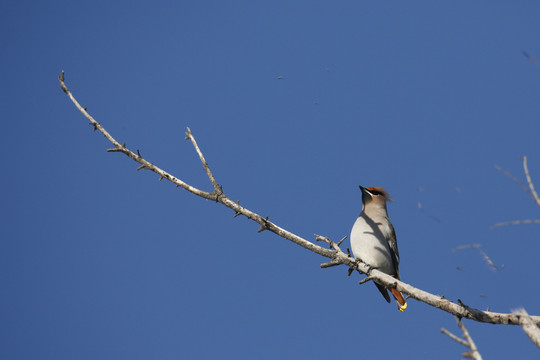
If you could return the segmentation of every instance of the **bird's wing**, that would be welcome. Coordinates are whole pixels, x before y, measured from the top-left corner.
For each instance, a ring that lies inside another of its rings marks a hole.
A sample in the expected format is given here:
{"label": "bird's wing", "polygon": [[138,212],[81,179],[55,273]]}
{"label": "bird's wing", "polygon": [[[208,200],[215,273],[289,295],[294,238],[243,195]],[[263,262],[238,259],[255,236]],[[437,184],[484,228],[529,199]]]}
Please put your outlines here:
{"label": "bird's wing", "polygon": [[389,243],[391,255],[394,267],[396,270],[397,279],[399,279],[399,261],[400,261],[399,257],[399,253],[397,245],[397,240],[394,228],[390,222],[389,221],[390,231],[389,236],[387,239],[388,243]]}

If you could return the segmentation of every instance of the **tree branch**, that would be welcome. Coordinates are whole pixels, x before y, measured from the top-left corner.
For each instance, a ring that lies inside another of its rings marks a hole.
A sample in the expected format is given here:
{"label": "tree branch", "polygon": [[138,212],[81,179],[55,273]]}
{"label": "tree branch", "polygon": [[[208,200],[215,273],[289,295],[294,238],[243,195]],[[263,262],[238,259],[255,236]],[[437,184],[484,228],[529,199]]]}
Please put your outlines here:
{"label": "tree branch", "polygon": [[[84,116],[88,119],[95,129],[100,131],[114,146],[109,152],[121,152],[141,165],[141,167],[152,171],[176,185],[200,197],[218,202],[233,210],[236,216],[241,215],[259,224],[262,230],[267,230],[308,250],[332,260],[321,265],[322,268],[342,264],[367,275],[372,279],[389,288],[394,288],[410,297],[459,317],[487,323],[500,324],[509,324],[514,325],[519,324],[519,315],[478,310],[467,306],[460,300],[456,303],[450,301],[439,295],[435,295],[416,288],[378,270],[374,269],[343,252],[339,246],[344,239],[337,243],[321,236],[319,240],[327,242],[330,248],[321,247],[286,230],[273,223],[266,218],[248,209],[233,201],[224,194],[221,187],[216,181],[189,128],[185,137],[190,140],[198,153],[204,168],[214,188],[214,192],[207,192],[194,187],[173,176],[142,157],[139,151],[135,153],[127,148],[125,144],[121,144],[117,141],[94,119],[88,113],[77,101],[65,85],[63,70],[59,80],[61,88]],[[540,324],[540,316],[531,316],[532,321],[536,324]]]}
{"label": "tree branch", "polygon": [[519,220],[504,222],[500,222],[495,224],[490,227],[491,230],[498,227],[503,226],[513,225],[530,224],[540,224],[540,219],[536,219],[534,220]]}
{"label": "tree branch", "polygon": [[528,168],[527,163],[527,157],[523,155],[523,165],[525,174],[530,190],[530,192],[537,205],[540,207],[540,199],[534,187]]}
{"label": "tree branch", "polygon": [[518,314],[520,317],[520,324],[527,335],[530,339],[536,346],[540,348],[540,330],[537,325],[533,322],[527,312],[524,308],[513,310],[513,314]]}
{"label": "tree branch", "polygon": [[469,344],[464,340],[455,335],[444,328],[441,328],[441,332],[445,334],[455,341],[466,347],[469,347]]}
{"label": "tree branch", "polygon": [[455,341],[466,347],[467,347],[472,351],[461,354],[465,357],[477,360],[482,360],[482,357],[477,348],[473,340],[465,326],[459,317],[456,317],[457,323],[461,330],[462,330],[464,339],[460,338],[457,336],[451,333],[447,330],[441,327],[441,332],[445,334]]}
{"label": "tree branch", "polygon": [[509,172],[498,165],[494,163],[494,167],[498,170],[500,171],[512,180],[518,185],[528,194],[532,197],[532,195],[527,187],[522,183],[515,177]]}
{"label": "tree branch", "polygon": [[[534,187],[534,185],[528,169],[527,160],[527,156],[523,156],[523,165],[524,171],[527,181],[529,188],[528,188],[517,179],[513,175],[496,164],[495,163],[495,168],[502,172],[510,178],[520,186],[533,200],[540,208],[540,199]],[[500,222],[495,224],[490,227],[491,230],[501,226],[515,225],[528,224],[536,224],[540,223],[540,219],[536,220],[520,220]]]}
{"label": "tree branch", "polygon": [[221,186],[218,184],[210,170],[209,166],[197,144],[197,143],[191,132],[190,128],[188,126],[186,134],[186,140],[190,139],[195,149],[198,154],[203,165],[203,167],[212,184],[214,188],[214,191],[218,194],[223,194]]}

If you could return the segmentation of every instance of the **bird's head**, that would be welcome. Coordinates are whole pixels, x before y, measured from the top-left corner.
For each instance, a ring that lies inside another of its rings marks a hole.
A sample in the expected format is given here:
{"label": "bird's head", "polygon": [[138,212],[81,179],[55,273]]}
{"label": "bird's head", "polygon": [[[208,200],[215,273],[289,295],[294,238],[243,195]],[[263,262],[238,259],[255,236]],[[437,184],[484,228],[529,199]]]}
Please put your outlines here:
{"label": "bird's head", "polygon": [[362,200],[364,205],[367,205],[371,203],[375,205],[386,206],[386,201],[393,201],[389,194],[384,188],[376,186],[374,187],[370,187],[364,188],[366,187],[359,186],[362,193]]}

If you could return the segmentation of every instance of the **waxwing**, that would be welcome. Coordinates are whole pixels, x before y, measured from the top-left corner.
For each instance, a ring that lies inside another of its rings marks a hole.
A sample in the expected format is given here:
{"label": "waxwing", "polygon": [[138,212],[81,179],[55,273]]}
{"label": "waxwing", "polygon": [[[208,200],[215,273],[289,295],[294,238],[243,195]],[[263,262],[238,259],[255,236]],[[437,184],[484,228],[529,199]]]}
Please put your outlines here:
{"label": "waxwing", "polygon": [[[386,190],[381,187],[370,187],[366,188],[359,186],[362,193],[363,210],[355,222],[351,231],[350,239],[352,252],[355,258],[360,260],[370,266],[399,280],[399,254],[395,232],[393,227],[388,217],[387,211],[386,202],[392,200]],[[407,305],[403,295],[395,289],[389,288],[396,301],[399,310],[402,312],[406,309]],[[386,287],[375,282],[375,284],[388,303],[391,300]]]}

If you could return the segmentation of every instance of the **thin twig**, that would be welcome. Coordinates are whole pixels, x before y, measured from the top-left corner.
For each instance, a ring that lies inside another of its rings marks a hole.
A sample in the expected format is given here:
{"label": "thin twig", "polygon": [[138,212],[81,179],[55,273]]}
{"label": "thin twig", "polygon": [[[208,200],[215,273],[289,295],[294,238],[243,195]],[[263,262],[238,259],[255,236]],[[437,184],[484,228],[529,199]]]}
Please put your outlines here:
{"label": "thin twig", "polygon": [[347,234],[346,236],[344,236],[341,240],[337,242],[337,246],[339,247],[343,242],[344,240],[348,238]]}
{"label": "thin twig", "polygon": [[186,136],[186,140],[189,139],[192,143],[195,149],[198,154],[203,165],[203,167],[213,186],[215,191],[219,193],[222,193],[222,189],[215,179],[211,171],[210,170],[209,166],[202,153],[189,127],[187,129]]}
{"label": "thin twig", "polygon": [[336,251],[340,250],[339,246],[343,241],[343,240],[347,238],[347,236],[346,236],[343,238],[337,243],[334,242],[327,237],[322,236],[320,235],[314,234],[316,238],[316,241],[322,241],[327,243],[331,249],[336,250]]}
{"label": "thin twig", "polygon": [[457,321],[458,325],[462,331],[464,337],[467,341],[471,350],[471,353],[464,353],[463,356],[469,357],[476,360],[482,360],[482,357],[477,348],[476,345],[473,340],[465,326],[461,320],[461,319],[457,318]]}
{"label": "thin twig", "polygon": [[441,327],[441,332],[445,334],[455,341],[471,350],[470,352],[466,352],[462,354],[464,357],[471,358],[477,360],[482,360],[482,357],[477,348],[473,340],[465,326],[459,317],[456,317],[457,322],[458,326],[462,330],[464,339],[457,336],[453,334],[447,330]]}
{"label": "thin twig", "polygon": [[[73,96],[65,84],[64,71],[59,77],[60,86],[79,110],[92,124],[96,125],[97,129],[119,150],[117,151],[123,153],[149,170],[154,172],[180,187],[196,195],[209,200],[213,200],[219,202],[235,211],[256,222],[262,227],[275,233],[279,236],[289,240],[309,250],[318,254],[332,259],[335,251],[318,246],[272,223],[268,219],[241,206],[224,195],[216,194],[214,187],[214,192],[206,192],[196,188],[184,182],[142,158],[138,150],[136,154],[128,149],[125,144],[121,145],[96,121],[87,112],[77,101]],[[211,175],[208,165],[205,169]],[[196,140],[191,142],[196,144]],[[189,135],[194,139],[193,135]]]}
{"label": "thin twig", "polygon": [[[511,174],[496,164],[495,163],[495,168],[501,171],[519,185],[533,200],[540,208],[540,199],[536,191],[530,174],[528,169],[527,160],[527,156],[522,157],[524,171],[529,187],[529,189]],[[536,224],[540,223],[540,220],[517,220],[513,221],[500,222],[495,224],[490,227],[491,230],[501,226],[515,225],[528,224]]]}
{"label": "thin twig", "polygon": [[457,247],[453,249],[452,248],[452,252],[457,252],[457,251],[466,249],[471,248],[480,248],[481,246],[481,244],[465,244],[467,245],[462,245]]}
{"label": "thin twig", "polygon": [[480,249],[478,249],[482,257],[490,267],[493,270],[498,270],[498,268],[492,260],[483,250],[479,248]]}
{"label": "thin twig", "polygon": [[472,248],[477,248],[479,252],[482,257],[490,267],[490,268],[494,270],[498,270],[498,268],[488,255],[481,249],[482,245],[477,243],[475,244],[468,244],[459,246],[453,249],[452,248],[452,252],[456,252],[462,250]]}
{"label": "thin twig", "polygon": [[455,335],[444,328],[441,328],[441,332],[445,334],[455,341],[466,347],[469,347],[468,343],[464,340]]}
{"label": "thin twig", "polygon": [[59,77],[60,84],[63,91],[67,94],[70,99],[79,110],[90,122],[94,127],[98,130],[114,145],[118,152],[122,152],[123,153],[141,165],[140,169],[146,168],[162,176],[162,175],[170,181],[183,188],[197,195],[207,199],[213,199],[212,194],[198,189],[174,177],[163,170],[147,161],[140,156],[140,153],[137,149],[137,154],[125,147],[125,144],[121,144],[115,139],[87,112],[86,108],[83,108],[68,89],[64,82],[64,70]]}
{"label": "thin twig", "polygon": [[[118,150],[149,170],[180,187],[200,197],[218,202],[251,220],[258,223],[261,227],[306,249],[322,256],[329,258],[332,265],[342,264],[350,268],[369,275],[381,285],[394,288],[410,297],[418,300],[459,317],[471,319],[476,321],[497,324],[518,324],[518,316],[512,314],[498,313],[480,310],[465,306],[463,303],[454,303],[441,296],[429,293],[398,280],[391,276],[369,266],[345,253],[334,242],[331,249],[324,248],[304,239],[299,236],[284,229],[258,214],[234,202],[223,193],[219,194],[216,190],[217,183],[207,165],[205,169],[214,187],[214,192],[205,192],[186,183],[166,172],[128,149],[125,145],[121,145],[96,121],[86,111],[75,99],[64,83],[64,72],[59,78],[60,86],[79,110]],[[530,316],[534,323],[540,324],[540,316]],[[189,137],[195,145],[193,134],[189,133]],[[202,152],[200,152],[201,161],[203,161]]]}
{"label": "thin twig", "polygon": [[540,330],[537,325],[533,322],[527,312],[524,308],[520,308],[513,311],[514,314],[520,315],[520,324],[527,335],[530,339],[536,346],[540,348]]}
{"label": "thin twig", "polygon": [[528,168],[527,163],[527,157],[523,155],[523,165],[526,178],[530,189],[530,193],[532,194],[533,199],[540,208],[540,199],[534,187]]}
{"label": "thin twig", "polygon": [[503,226],[513,225],[530,224],[540,224],[540,219],[536,219],[534,220],[519,220],[504,222],[497,223],[491,226],[490,229],[492,230],[498,227]]}
{"label": "thin twig", "polygon": [[509,172],[504,169],[498,165],[494,163],[494,167],[498,170],[502,172],[508,177],[521,187],[525,192],[531,196],[532,196],[528,188],[516,178]]}

